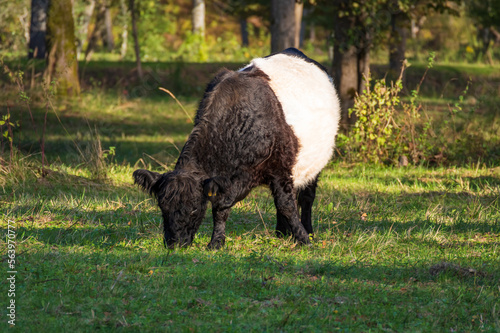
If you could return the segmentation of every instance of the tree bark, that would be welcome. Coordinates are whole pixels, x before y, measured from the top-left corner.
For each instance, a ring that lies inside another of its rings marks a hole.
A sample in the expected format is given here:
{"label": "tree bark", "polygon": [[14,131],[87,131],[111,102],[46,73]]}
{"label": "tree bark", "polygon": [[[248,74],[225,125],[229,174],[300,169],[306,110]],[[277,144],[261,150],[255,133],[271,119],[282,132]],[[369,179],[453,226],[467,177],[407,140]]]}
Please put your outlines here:
{"label": "tree bark", "polygon": [[242,47],[247,47],[249,46],[249,42],[248,25],[246,18],[240,18],[240,29],[242,41]]}
{"label": "tree bark", "polygon": [[48,50],[47,66],[45,75],[49,82],[57,78],[57,94],[72,96],[80,94],[80,86],[78,78],[78,63],[76,57],[75,30],[72,12],[72,0],[51,0],[48,8],[47,25],[47,39],[46,39]]}
{"label": "tree bark", "polygon": [[309,41],[311,42],[315,42],[316,40],[316,29],[314,24],[312,22],[309,26]]}
{"label": "tree bark", "polygon": [[121,59],[124,59],[126,55],[128,42],[128,18],[127,7],[125,1],[126,0],[120,0],[121,15],[122,25],[122,42],[120,51]]}
{"label": "tree bark", "polygon": [[28,10],[27,8],[23,8],[23,12],[22,15],[18,15],[18,18],[21,24],[25,39],[26,43],[26,45],[29,45],[30,35],[30,27],[31,25],[29,21],[30,15],[31,14]]}
{"label": "tree bark", "polygon": [[357,49],[355,46],[351,46],[346,49],[342,50],[339,47],[337,43],[334,47],[333,67],[334,75],[334,79],[341,103],[341,126],[345,129],[354,122],[349,116],[349,109],[354,106],[354,98],[358,90],[359,82]]}
{"label": "tree bark", "polygon": [[367,83],[365,79],[369,77],[370,71],[370,51],[368,47],[364,47],[359,50],[358,57],[358,93],[361,95],[366,88],[366,83]]}
{"label": "tree bark", "polygon": [[32,0],[31,5],[31,15],[29,47],[28,58],[30,59],[35,58],[40,59],[44,59],[46,55],[46,46],[47,14],[49,2],[48,0]]}
{"label": "tree bark", "polygon": [[78,35],[81,40],[78,41],[77,50],[77,56],[79,57],[83,49],[83,46],[85,42],[88,38],[88,28],[94,11],[95,5],[95,0],[90,0],[88,4],[85,8],[83,14],[83,18],[81,26],[79,27],[79,31]]}
{"label": "tree bark", "polygon": [[138,35],[136,19],[135,6],[135,0],[129,0],[129,5],[131,13],[132,25],[132,31],[134,42],[134,47],[136,58],[137,71],[139,79],[142,81],[143,79],[143,74],[140,55],[140,48],[138,39]]}
{"label": "tree bark", "polygon": [[334,82],[338,92],[341,103],[341,125],[344,130],[347,130],[350,124],[354,123],[354,118],[349,116],[349,109],[353,107],[354,103],[354,98],[359,88],[359,59],[358,48],[350,41],[349,31],[355,26],[355,18],[345,16],[340,18],[336,17],[337,23],[335,27],[334,52],[332,67]]}
{"label": "tree bark", "polygon": [[85,59],[89,60],[88,59],[89,54],[95,49],[99,41],[101,41],[103,46],[110,52],[114,49],[114,38],[112,32],[112,26],[111,13],[109,9],[105,3],[101,3],[101,4],[96,15],[96,20],[95,25],[90,37],[85,54]]}
{"label": "tree bark", "polygon": [[494,37],[493,36],[494,41],[494,45],[496,45],[500,44],[500,32],[499,32],[494,28],[496,27],[490,27],[490,30],[491,32]]}
{"label": "tree bark", "polygon": [[486,57],[492,38],[492,34],[490,33],[490,29],[487,27],[483,27],[478,29],[478,39],[482,42],[482,46],[479,52],[476,52],[476,61],[477,61],[482,57]]}
{"label": "tree bark", "polygon": [[203,0],[193,0],[192,20],[193,34],[198,35],[204,37],[205,33],[205,1]]}
{"label": "tree bark", "polygon": [[89,62],[91,53],[95,50],[99,40],[102,40],[103,38],[105,26],[104,21],[104,12],[105,8],[103,4],[97,9],[94,27],[90,35],[85,53],[85,60]]}
{"label": "tree bark", "polygon": [[295,40],[295,0],[271,0],[271,52],[274,53],[279,52],[287,48],[294,46]]}
{"label": "tree bark", "polygon": [[408,34],[408,29],[405,15],[401,13],[392,13],[391,16],[391,28],[389,44],[389,68],[394,74],[399,75],[400,72],[403,65],[403,61],[405,60],[406,42]]}
{"label": "tree bark", "polygon": [[295,5],[295,27],[294,46],[295,48],[299,48],[301,43],[301,31],[303,12],[303,2],[296,2]]}
{"label": "tree bark", "polygon": [[112,21],[110,9],[108,6],[105,6],[104,11],[104,16],[105,34],[105,38],[103,39],[109,52],[113,51],[114,47],[114,39],[112,31]]}

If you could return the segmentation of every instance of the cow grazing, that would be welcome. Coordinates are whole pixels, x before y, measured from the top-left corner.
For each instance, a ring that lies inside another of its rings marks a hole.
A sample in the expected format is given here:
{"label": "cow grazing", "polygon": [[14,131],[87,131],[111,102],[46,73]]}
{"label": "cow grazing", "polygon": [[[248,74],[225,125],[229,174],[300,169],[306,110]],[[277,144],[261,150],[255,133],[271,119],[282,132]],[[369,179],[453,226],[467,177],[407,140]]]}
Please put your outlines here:
{"label": "cow grazing", "polygon": [[[237,71],[222,69],[209,84],[199,105],[193,129],[180,155],[173,171],[162,174],[141,169],[133,173],[135,183],[150,194],[156,197],[163,216],[164,242],[168,247],[190,245],[204,217],[209,200],[212,206],[214,228],[208,248],[220,248],[225,243],[225,225],[232,206],[246,197],[253,187],[267,184],[271,189],[277,211],[276,235],[281,236],[291,232],[297,241],[304,244],[309,243],[309,236],[312,232],[311,213],[319,174],[332,156],[340,115],[339,101],[331,78],[323,66],[307,57],[300,51],[291,48],[282,52],[263,58],[254,59],[249,65]],[[300,220],[296,201],[297,195],[301,213]]]}

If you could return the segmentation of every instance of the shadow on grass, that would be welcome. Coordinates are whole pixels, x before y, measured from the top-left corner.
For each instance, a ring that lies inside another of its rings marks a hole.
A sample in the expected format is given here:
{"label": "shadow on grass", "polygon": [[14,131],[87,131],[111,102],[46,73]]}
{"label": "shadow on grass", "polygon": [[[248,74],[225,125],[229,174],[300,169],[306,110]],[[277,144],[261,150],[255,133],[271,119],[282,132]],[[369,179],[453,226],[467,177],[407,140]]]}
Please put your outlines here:
{"label": "shadow on grass", "polygon": [[[133,140],[127,140],[119,138],[101,138],[100,142],[103,150],[107,150],[111,147],[115,147],[115,155],[112,157],[116,164],[133,164],[141,159],[151,161],[155,166],[159,163],[167,165],[174,165],[176,161],[185,143],[185,140],[179,141],[167,141],[167,136],[162,137],[160,134],[155,140],[145,142],[141,142]],[[52,139],[45,142],[45,155],[50,163],[57,162],[72,165],[78,165],[86,160],[95,157],[87,155],[87,147],[92,147],[92,142],[86,139],[75,141],[68,139]],[[31,152],[39,150],[38,142],[30,141],[19,142],[18,146],[27,156]],[[80,151],[84,154],[82,158]],[[90,153],[95,153],[92,149]]]}
{"label": "shadow on grass", "polygon": [[[65,162],[73,160],[80,155],[78,149],[84,152],[90,140],[96,140],[96,129],[105,150],[114,145],[116,154],[115,159],[119,164],[124,161],[135,162],[146,154],[152,155],[167,151],[176,158],[183,146],[194,125],[183,118],[167,118],[161,115],[146,118],[128,119],[120,119],[116,117],[101,119],[87,119],[84,113],[68,111],[59,113],[63,126],[52,111],[47,114],[47,124],[45,143],[45,152],[50,160],[61,160]],[[14,140],[14,146],[20,148],[23,153],[29,154],[40,150],[40,138],[42,127],[38,126],[38,134],[32,129],[29,112],[22,112],[22,119],[17,119],[25,126],[19,130],[15,129],[13,134]],[[35,124],[43,124],[45,111],[39,108],[33,108],[32,112]],[[146,141],[129,137],[145,136]]]}

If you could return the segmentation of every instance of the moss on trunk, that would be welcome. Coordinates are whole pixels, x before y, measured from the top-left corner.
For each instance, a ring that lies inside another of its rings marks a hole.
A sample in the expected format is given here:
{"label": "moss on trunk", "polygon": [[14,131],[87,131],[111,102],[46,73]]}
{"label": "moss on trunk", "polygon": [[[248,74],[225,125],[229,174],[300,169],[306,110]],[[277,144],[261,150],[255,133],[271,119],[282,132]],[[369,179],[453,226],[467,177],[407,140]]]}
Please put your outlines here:
{"label": "moss on trunk", "polygon": [[47,61],[46,77],[50,81],[57,80],[57,91],[59,95],[68,96],[78,95],[80,92],[80,86],[78,78],[78,66],[76,54],[75,31],[72,13],[72,4],[71,0],[50,0],[49,5],[47,24],[47,45],[49,51]]}

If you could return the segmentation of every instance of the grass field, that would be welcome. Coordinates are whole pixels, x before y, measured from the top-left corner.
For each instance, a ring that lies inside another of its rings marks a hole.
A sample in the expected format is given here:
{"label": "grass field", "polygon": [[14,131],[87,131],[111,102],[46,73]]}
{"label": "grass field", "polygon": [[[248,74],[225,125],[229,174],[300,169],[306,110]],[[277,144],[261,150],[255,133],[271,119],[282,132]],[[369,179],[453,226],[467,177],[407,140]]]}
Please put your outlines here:
{"label": "grass field", "polygon": [[[77,101],[55,101],[47,108],[41,93],[33,96],[30,106],[34,119],[33,126],[27,107],[17,101],[16,89],[4,89],[1,105],[2,116],[7,107],[21,125],[13,130],[14,144],[23,153],[13,157],[13,163],[2,165],[0,176],[0,228],[3,235],[0,244],[3,276],[8,275],[8,224],[14,227],[16,236],[15,297],[5,297],[11,284],[4,278],[1,283],[1,331],[8,327],[7,306],[10,298],[16,301],[16,325],[11,329],[24,332],[93,331],[97,330],[205,332],[209,331],[292,332],[346,331],[365,332],[499,332],[500,326],[500,167],[494,163],[472,163],[464,166],[394,168],[347,164],[336,159],[323,172],[313,213],[315,236],[311,247],[298,246],[291,240],[274,238],[275,210],[268,189],[259,188],[235,206],[228,222],[226,247],[218,251],[206,250],[212,230],[209,211],[192,247],[167,251],[162,243],[160,214],[153,201],[133,186],[131,176],[135,168],[144,167],[160,171],[171,168],[192,126],[179,106],[167,96],[154,94],[131,99],[121,90],[89,87]],[[45,150],[51,170],[41,170],[39,138],[47,109]],[[180,100],[192,116],[199,96],[193,94]],[[103,156],[113,146],[115,155]]]}

